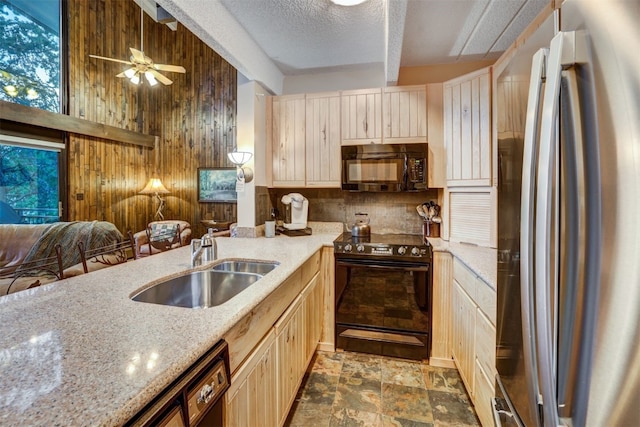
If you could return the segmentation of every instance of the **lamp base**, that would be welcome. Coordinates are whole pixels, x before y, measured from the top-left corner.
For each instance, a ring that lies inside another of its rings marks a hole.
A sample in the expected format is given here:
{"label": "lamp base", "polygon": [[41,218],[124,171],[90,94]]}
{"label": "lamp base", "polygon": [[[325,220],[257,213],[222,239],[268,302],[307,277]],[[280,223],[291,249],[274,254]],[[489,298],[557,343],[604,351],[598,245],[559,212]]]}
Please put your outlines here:
{"label": "lamp base", "polygon": [[163,199],[160,197],[158,193],[155,194],[155,195],[159,201],[157,210],[155,214],[154,219],[158,217],[160,221],[164,220],[164,215],[163,217],[162,211],[164,207],[165,203]]}

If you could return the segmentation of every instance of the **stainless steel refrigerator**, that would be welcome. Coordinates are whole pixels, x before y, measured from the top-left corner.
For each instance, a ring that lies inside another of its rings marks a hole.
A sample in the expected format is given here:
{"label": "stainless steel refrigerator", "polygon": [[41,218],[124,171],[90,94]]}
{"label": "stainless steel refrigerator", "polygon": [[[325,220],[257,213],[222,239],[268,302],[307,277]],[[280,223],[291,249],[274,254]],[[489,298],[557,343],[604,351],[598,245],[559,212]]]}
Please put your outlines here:
{"label": "stainless steel refrigerator", "polygon": [[628,426],[640,424],[640,28],[640,0],[568,0],[535,31],[496,79],[498,134],[498,290],[495,421],[497,425],[556,426]]}

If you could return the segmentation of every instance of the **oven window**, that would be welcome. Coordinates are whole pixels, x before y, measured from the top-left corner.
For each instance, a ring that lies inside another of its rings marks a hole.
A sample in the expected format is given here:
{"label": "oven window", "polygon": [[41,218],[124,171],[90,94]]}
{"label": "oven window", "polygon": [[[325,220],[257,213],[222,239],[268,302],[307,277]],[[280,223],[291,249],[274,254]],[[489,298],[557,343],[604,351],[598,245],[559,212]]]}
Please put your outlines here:
{"label": "oven window", "polygon": [[378,268],[374,265],[357,266],[352,263],[346,265],[337,261],[336,266],[336,347],[346,350],[421,360],[428,358],[430,344],[429,281],[427,272],[418,270],[411,271],[401,268]]}
{"label": "oven window", "polygon": [[401,176],[403,168],[402,160],[369,161],[365,160],[356,160],[352,161],[347,161],[347,183],[364,183],[387,182],[397,182],[401,181]]}

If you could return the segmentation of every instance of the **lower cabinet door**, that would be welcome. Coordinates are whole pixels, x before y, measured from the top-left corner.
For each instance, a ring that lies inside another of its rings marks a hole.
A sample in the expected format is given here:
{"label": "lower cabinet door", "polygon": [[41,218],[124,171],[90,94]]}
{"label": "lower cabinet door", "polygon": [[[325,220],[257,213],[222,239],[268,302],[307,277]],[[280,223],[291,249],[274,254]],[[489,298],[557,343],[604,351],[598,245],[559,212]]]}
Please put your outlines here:
{"label": "lower cabinet door", "polygon": [[474,406],[479,419],[484,427],[493,427],[494,425],[493,415],[491,405],[491,401],[495,394],[494,391],[494,382],[488,377],[486,372],[482,368],[481,364],[476,357],[475,364],[475,387]]}
{"label": "lower cabinet door", "polygon": [[453,356],[457,367],[469,394],[473,398],[475,393],[474,388],[475,335],[475,330],[476,306],[473,301],[459,284],[454,279],[453,294],[453,337],[454,341],[453,346]]}
{"label": "lower cabinet door", "polygon": [[225,426],[232,427],[256,426],[273,427],[278,426],[277,407],[277,378],[275,340],[275,332],[272,330],[256,348],[231,381],[231,387],[225,396],[226,400],[225,415]]}
{"label": "lower cabinet door", "polygon": [[300,325],[304,325],[304,319],[299,318],[304,314],[304,310],[301,305],[301,298],[299,297],[288,309],[275,326],[276,336],[277,379],[278,387],[277,393],[278,397],[278,405],[277,403],[279,425],[283,424],[288,414],[289,409],[295,397],[297,390],[302,362],[304,355],[304,342],[300,336]]}

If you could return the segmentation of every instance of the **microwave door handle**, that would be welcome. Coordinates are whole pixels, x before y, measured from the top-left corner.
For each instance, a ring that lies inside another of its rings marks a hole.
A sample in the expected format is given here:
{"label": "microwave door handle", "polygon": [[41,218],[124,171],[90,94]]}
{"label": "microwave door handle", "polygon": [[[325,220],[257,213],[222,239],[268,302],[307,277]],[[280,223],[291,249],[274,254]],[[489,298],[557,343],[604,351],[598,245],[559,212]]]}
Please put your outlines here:
{"label": "microwave door handle", "polygon": [[[534,216],[535,176],[539,135],[539,117],[546,61],[549,49],[541,49],[533,55],[525,126],[521,191],[521,228],[520,259],[521,277],[520,281],[521,309],[523,341],[523,355],[529,404],[530,408],[537,408],[539,391],[537,359],[535,342],[536,332],[536,327],[534,307],[534,298],[535,294],[533,289],[535,282],[533,263],[534,244]],[[540,424],[537,411],[531,411],[531,415],[534,419],[536,425]]]}
{"label": "microwave door handle", "polygon": [[410,182],[408,163],[408,156],[405,152],[403,155],[404,156],[403,175],[404,187],[405,189],[409,187],[409,180]]}

